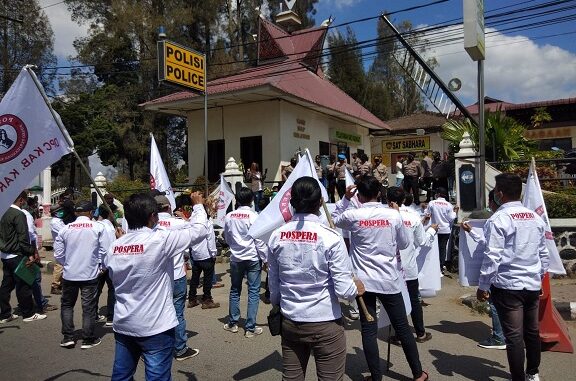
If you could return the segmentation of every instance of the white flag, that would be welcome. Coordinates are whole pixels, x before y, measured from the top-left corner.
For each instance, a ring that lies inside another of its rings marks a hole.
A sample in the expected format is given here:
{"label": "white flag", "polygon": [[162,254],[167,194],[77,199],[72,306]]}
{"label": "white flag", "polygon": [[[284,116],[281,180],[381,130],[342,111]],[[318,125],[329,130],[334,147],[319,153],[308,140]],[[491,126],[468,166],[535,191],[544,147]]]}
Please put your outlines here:
{"label": "white flag", "polygon": [[217,216],[215,220],[215,224],[223,227],[227,209],[235,196],[231,189],[229,185],[225,180],[224,176],[221,173],[220,178],[220,184],[218,190],[218,204]]}
{"label": "white flag", "polygon": [[[355,180],[352,174],[348,168],[349,167],[345,167],[345,184],[346,188],[351,185],[355,185]],[[353,208],[360,208],[361,204],[359,200],[358,201],[358,196],[356,192],[353,197],[350,199],[350,203],[351,203]]]}
{"label": "white flag", "polygon": [[327,200],[327,193],[325,188],[318,180],[311,156],[307,148],[301,157],[297,165],[275,197],[271,200],[269,204],[259,215],[250,228],[248,234],[254,238],[259,238],[276,229],[292,219],[293,213],[290,203],[291,189],[295,180],[304,176],[309,176],[315,178],[321,187],[322,197]]}
{"label": "white flag", "polygon": [[527,208],[538,214],[546,224],[546,242],[549,253],[549,272],[557,274],[566,274],[564,267],[557,248],[549,221],[536,169],[533,157],[530,166],[523,199],[522,204]]}
{"label": "white flag", "polygon": [[0,103],[0,216],[2,216],[16,198],[32,181],[41,171],[72,151],[72,142],[65,131],[61,131],[58,126],[59,116],[54,112],[57,122],[43,96],[43,89],[32,71],[24,67]]}
{"label": "white flag", "polygon": [[173,191],[171,185],[158,149],[153,135],[150,133],[151,139],[150,170],[150,187],[157,190],[165,193],[171,205],[172,210],[176,209],[176,204]]}

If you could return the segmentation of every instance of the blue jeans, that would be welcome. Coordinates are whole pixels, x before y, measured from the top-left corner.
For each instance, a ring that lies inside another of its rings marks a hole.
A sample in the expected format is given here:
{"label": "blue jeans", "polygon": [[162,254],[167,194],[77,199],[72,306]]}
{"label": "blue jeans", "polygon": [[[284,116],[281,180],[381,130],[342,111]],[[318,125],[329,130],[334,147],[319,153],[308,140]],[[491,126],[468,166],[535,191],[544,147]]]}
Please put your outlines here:
{"label": "blue jeans", "polygon": [[48,300],[44,296],[42,292],[41,283],[41,271],[36,272],[36,277],[32,285],[32,292],[37,312],[42,313],[45,307],[48,303]]}
{"label": "blue jeans", "polygon": [[254,191],[254,203],[255,211],[259,213],[260,211],[260,205],[259,207],[260,201],[263,197],[263,191],[261,190],[259,191]]}
{"label": "blue jeans", "polygon": [[396,181],[396,182],[395,186],[398,187],[402,187],[403,179],[404,178],[398,178],[397,176]]}
{"label": "blue jeans", "polygon": [[187,280],[185,276],[173,281],[173,301],[179,325],[175,327],[175,339],[174,354],[179,355],[186,351],[187,346],[186,321],[184,316],[184,312],[187,289]]}
{"label": "blue jeans", "polygon": [[491,297],[488,302],[489,302],[492,320],[492,337],[497,340],[503,343],[505,342],[505,339],[500,321],[495,305],[493,303]]}
{"label": "blue jeans", "polygon": [[83,340],[94,340],[97,338],[95,334],[95,324],[97,312],[97,302],[96,298],[98,282],[98,278],[86,281],[69,281],[65,279],[62,280],[63,287],[61,301],[61,309],[62,333],[65,339],[73,339],[75,330],[74,321],[74,307],[77,301],[80,292],[82,306]]}
{"label": "blue jeans", "polygon": [[248,304],[246,322],[245,327],[246,331],[254,331],[256,324],[256,319],[259,303],[259,293],[261,277],[261,268],[260,261],[242,261],[238,262],[230,262],[231,276],[231,287],[229,299],[229,325],[236,325],[240,318],[240,297],[242,289],[242,283],[244,276],[246,276],[248,285]]}
{"label": "blue jeans", "polygon": [[174,341],[174,328],[152,336],[144,337],[136,337],[115,333],[116,346],[115,347],[115,356],[111,381],[132,381],[141,355],[145,364],[145,377],[146,381],[172,381],[171,368],[173,359]]}

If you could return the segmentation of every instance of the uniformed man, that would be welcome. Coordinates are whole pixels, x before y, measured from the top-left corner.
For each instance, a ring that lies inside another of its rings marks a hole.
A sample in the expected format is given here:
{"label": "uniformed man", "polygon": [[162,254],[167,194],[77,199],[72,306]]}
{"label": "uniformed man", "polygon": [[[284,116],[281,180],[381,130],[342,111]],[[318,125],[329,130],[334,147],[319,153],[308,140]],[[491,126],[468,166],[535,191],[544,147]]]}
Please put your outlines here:
{"label": "uniformed man", "polygon": [[369,160],[367,155],[364,152],[357,156],[359,156],[359,163],[357,166],[357,172],[356,170],[357,175],[356,178],[367,175],[372,175],[372,164]]}
{"label": "uniformed man", "polygon": [[412,152],[407,155],[407,161],[403,165],[403,172],[404,176],[403,185],[405,191],[413,194],[415,204],[418,205],[420,204],[419,184],[419,179],[422,177],[423,173],[421,165],[419,161],[415,160],[415,156]]}
{"label": "uniformed man", "polygon": [[327,186],[325,177],[324,173],[324,169],[321,164],[321,160],[320,155],[316,155],[314,165],[315,169],[318,179],[325,187]]}
{"label": "uniformed man", "polygon": [[382,158],[378,155],[374,157],[374,168],[372,171],[372,175],[381,183],[383,187],[387,188],[388,186],[388,175],[387,168],[382,162]]}
{"label": "uniformed man", "polygon": [[422,178],[423,182],[423,189],[426,190],[427,194],[426,202],[430,202],[432,198],[433,194],[432,187],[432,181],[433,177],[432,172],[432,167],[433,161],[429,154],[428,150],[424,150],[422,153],[423,157],[421,163],[423,174]]}
{"label": "uniformed man", "polygon": [[189,223],[176,230],[155,229],[159,221],[157,204],[154,198],[147,194],[135,194],[130,196],[124,204],[124,211],[128,226],[127,233],[118,239],[111,245],[105,258],[105,265],[108,269],[116,291],[116,303],[113,327],[115,334],[116,346],[112,380],[132,379],[141,355],[144,359],[146,378],[167,380],[171,378],[171,370],[175,340],[175,327],[179,325],[172,298],[172,279],[174,275],[174,258],[198,241],[205,239],[207,232],[206,224],[207,216],[203,206],[203,196],[197,191],[190,195],[192,206],[192,213]]}
{"label": "uniformed man", "polygon": [[[397,204],[391,201],[387,206],[377,201],[381,188],[380,182],[372,176],[367,176],[360,179],[356,186],[352,185],[347,188],[345,197],[336,204],[336,209],[332,214],[336,227],[350,231],[350,248],[352,263],[357,276],[365,286],[364,300],[369,314],[376,317],[376,299],[380,300],[401,343],[411,369],[414,381],[428,380],[428,374],[422,370],[415,339],[410,330],[401,291],[403,279],[398,266],[397,251],[407,248],[410,243],[409,232],[405,227]],[[378,326],[376,321],[368,322],[362,309],[360,313],[363,347],[372,381],[380,381],[382,377],[377,339]],[[403,192],[400,188],[392,187],[387,190],[388,199],[399,199]],[[357,191],[361,208],[349,209],[350,201]]]}
{"label": "uniformed man", "polygon": [[[484,235],[486,241],[477,294],[478,300],[485,301],[491,297],[498,313],[506,341],[506,348],[512,381],[539,380],[539,368],[541,357],[539,330],[539,298],[542,286],[542,279],[548,270],[549,262],[549,254],[546,244],[546,227],[539,215],[521,205],[520,199],[522,190],[522,181],[518,175],[507,173],[496,175],[496,184],[494,190],[494,202],[500,207],[484,225]],[[526,369],[523,365],[526,357]]]}
{"label": "uniformed man", "polygon": [[95,325],[97,313],[97,302],[98,277],[103,271],[102,263],[106,253],[106,249],[111,243],[104,231],[104,227],[101,223],[91,220],[93,207],[90,201],[85,201],[77,204],[75,209],[77,217],[75,221],[67,225],[59,232],[54,245],[54,259],[63,266],[63,286],[61,302],[61,310],[62,330],[63,338],[59,346],[66,348],[71,348],[75,346],[74,330],[74,306],[77,300],[79,291],[81,294],[83,317],[83,338],[81,349],[89,349],[100,344],[101,340],[95,335]]}
{"label": "uniformed man", "polygon": [[339,195],[339,198],[342,199],[346,191],[345,170],[346,168],[352,172],[352,166],[346,162],[346,156],[343,152],[337,155],[338,161],[333,166],[333,170],[334,176],[336,180],[336,189]]}

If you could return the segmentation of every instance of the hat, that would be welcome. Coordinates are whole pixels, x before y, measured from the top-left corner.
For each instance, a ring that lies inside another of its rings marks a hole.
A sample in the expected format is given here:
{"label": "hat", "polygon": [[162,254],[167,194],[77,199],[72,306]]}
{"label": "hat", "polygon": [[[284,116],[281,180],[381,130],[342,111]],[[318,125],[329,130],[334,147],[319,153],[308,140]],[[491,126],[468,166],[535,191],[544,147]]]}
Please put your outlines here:
{"label": "hat", "polygon": [[171,206],[169,199],[166,196],[162,195],[157,195],[159,196],[155,196],[154,198],[158,206],[163,207],[167,206]]}
{"label": "hat", "polygon": [[91,202],[89,201],[85,201],[78,203],[75,208],[75,211],[78,212],[90,212],[93,210],[93,206]]}
{"label": "hat", "polygon": [[346,158],[345,154],[340,153],[339,155],[338,153],[338,159],[343,160],[347,159]]}

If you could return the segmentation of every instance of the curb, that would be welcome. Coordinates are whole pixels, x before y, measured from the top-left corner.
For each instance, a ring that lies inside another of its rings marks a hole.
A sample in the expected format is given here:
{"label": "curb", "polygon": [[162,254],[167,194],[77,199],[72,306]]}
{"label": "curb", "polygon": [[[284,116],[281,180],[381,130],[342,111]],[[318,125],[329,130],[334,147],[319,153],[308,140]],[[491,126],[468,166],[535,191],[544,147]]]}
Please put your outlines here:
{"label": "curb", "polygon": [[[576,302],[567,302],[557,301],[553,300],[554,307],[557,309],[563,319],[567,321],[572,320],[576,320]],[[459,297],[462,304],[477,312],[489,314],[490,312],[487,302],[480,302],[476,300],[476,297],[470,294],[466,294]]]}

